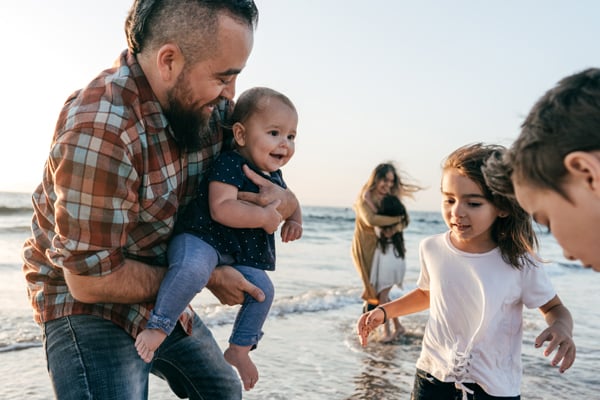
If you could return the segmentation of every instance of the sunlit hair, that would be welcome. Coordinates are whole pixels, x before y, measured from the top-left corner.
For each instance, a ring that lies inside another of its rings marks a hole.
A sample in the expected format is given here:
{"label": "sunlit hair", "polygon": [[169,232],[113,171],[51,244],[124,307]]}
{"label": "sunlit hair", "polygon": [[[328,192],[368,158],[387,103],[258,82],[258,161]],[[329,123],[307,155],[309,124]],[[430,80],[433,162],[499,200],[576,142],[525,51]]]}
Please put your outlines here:
{"label": "sunlit hair", "polygon": [[180,49],[188,66],[212,56],[217,46],[215,39],[218,27],[219,15],[225,14],[247,25],[250,29],[254,29],[258,21],[258,10],[253,0],[135,0],[128,14],[125,24],[125,31],[129,49],[134,55],[149,50],[155,50],[168,43],[175,43]]}
{"label": "sunlit hair", "polygon": [[362,193],[373,191],[376,187],[378,182],[385,179],[388,173],[393,172],[394,180],[390,193],[399,197],[412,197],[414,193],[422,189],[421,187],[415,184],[403,182],[401,177],[396,168],[393,162],[389,161],[390,162],[379,163],[371,173],[368,180],[362,189]]}
{"label": "sunlit hair", "polygon": [[268,105],[269,99],[277,99],[297,113],[296,109],[292,101],[285,95],[273,89],[265,87],[254,87],[243,92],[237,99],[230,121],[231,125],[235,124],[236,122],[245,123],[249,117],[264,110]]}
{"label": "sunlit hair", "polygon": [[532,224],[531,218],[519,205],[514,197],[493,191],[486,183],[483,168],[489,158],[500,157],[505,148],[498,145],[488,145],[480,143],[475,143],[458,148],[447,157],[442,166],[443,171],[454,169],[460,174],[470,179],[481,189],[483,196],[499,210],[507,213],[507,217],[498,217],[492,226],[491,231],[492,240],[498,245],[504,261],[519,269],[526,265],[535,265],[532,260],[536,258],[534,254],[538,247],[538,242]]}
{"label": "sunlit hair", "polygon": [[[404,229],[409,223],[409,217],[406,209],[404,205],[398,197],[394,195],[387,195],[381,200],[381,204],[376,213],[387,216],[400,217],[400,223]],[[395,230],[394,234],[390,237],[396,256],[404,259],[406,251],[403,231],[395,229],[398,227],[392,226]],[[378,239],[378,245],[384,254],[387,249],[388,239],[382,233]],[[381,227],[383,230],[385,227]]]}
{"label": "sunlit hair", "polygon": [[554,190],[570,202],[562,184],[567,172],[563,162],[566,155],[575,151],[593,151],[600,150],[600,69],[591,68],[564,78],[554,87],[546,92],[536,103],[521,126],[520,135],[501,159],[495,160],[486,167],[486,172],[494,186],[508,194],[514,194],[512,183],[503,181],[508,177],[519,182],[523,182],[538,188]]}

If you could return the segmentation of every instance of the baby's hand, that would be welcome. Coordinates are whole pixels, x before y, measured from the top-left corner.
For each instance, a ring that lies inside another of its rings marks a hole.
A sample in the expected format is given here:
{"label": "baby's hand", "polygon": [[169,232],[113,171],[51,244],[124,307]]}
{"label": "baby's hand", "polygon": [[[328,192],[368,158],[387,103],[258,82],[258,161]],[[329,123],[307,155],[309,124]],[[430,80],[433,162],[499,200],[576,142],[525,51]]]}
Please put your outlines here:
{"label": "baby's hand", "polygon": [[281,214],[277,211],[277,207],[280,205],[281,201],[280,200],[276,200],[263,208],[264,212],[264,215],[262,228],[269,234],[274,233],[278,228],[282,220]]}
{"label": "baby's hand", "polygon": [[562,373],[572,366],[576,355],[576,348],[572,337],[562,324],[558,323],[550,326],[543,331],[535,340],[535,347],[540,348],[544,342],[549,341],[548,347],[544,350],[544,356],[548,357],[557,348],[556,354],[550,363],[554,366],[560,365],[559,372]]}
{"label": "baby's hand", "polygon": [[384,322],[384,315],[382,310],[376,308],[369,312],[362,315],[357,322],[357,333],[359,337],[360,342],[363,347],[367,346],[369,334],[378,326]]}
{"label": "baby's hand", "polygon": [[286,220],[283,225],[281,231],[281,238],[284,243],[296,240],[301,237],[303,232],[303,228],[301,224],[296,221],[290,220]]}

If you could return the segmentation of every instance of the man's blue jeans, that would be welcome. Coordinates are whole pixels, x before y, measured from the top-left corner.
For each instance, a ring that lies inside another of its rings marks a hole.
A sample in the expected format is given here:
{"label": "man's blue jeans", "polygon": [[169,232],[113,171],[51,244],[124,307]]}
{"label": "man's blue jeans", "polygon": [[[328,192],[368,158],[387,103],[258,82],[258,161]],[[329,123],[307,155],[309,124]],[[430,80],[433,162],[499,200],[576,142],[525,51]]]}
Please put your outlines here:
{"label": "man's blue jeans", "polygon": [[233,368],[225,361],[221,350],[209,330],[198,317],[194,317],[192,336],[187,336],[179,324],[158,349],[152,363],[147,364],[138,355],[134,345],[134,339],[121,328],[107,320],[89,315],[74,315],[44,323],[44,342],[49,372],[56,398],[60,400],[83,400],[88,399],[111,400],[144,400],[148,398],[149,373],[153,373],[167,381],[174,393],[179,397],[199,400],[216,399],[241,399],[242,395],[240,380]]}

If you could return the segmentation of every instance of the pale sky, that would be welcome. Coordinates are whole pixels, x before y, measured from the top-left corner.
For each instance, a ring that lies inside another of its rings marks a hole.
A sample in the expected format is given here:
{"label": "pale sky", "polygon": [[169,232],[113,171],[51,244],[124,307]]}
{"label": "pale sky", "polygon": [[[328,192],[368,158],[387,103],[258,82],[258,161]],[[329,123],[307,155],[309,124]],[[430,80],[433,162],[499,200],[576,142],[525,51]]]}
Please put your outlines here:
{"label": "pale sky", "polygon": [[[517,136],[521,122],[534,102],[562,77],[592,66],[600,66],[600,1],[507,0],[499,1],[459,0],[447,1],[361,0],[256,0],[260,14],[254,48],[246,68],[238,78],[237,94],[252,86],[268,86],[287,94],[296,105],[300,116],[295,156],[283,170],[284,177],[303,205],[351,207],[360,189],[377,163],[392,160],[415,182],[427,188],[406,204],[412,210],[439,210],[440,163],[454,148],[477,141],[508,145]],[[123,25],[131,0],[105,0],[101,2],[78,0],[21,0],[0,3],[0,35],[3,39],[2,75],[4,91],[1,101],[4,144],[0,148],[0,191],[31,191],[38,185],[60,106],[71,92],[87,84],[99,71],[108,68],[126,46]]]}

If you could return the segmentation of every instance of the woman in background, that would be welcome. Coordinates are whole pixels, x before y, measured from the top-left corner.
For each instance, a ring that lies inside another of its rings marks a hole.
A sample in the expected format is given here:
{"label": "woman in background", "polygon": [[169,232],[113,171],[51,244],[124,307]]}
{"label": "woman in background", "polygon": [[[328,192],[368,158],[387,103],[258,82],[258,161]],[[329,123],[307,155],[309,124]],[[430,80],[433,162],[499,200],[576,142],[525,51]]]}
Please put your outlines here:
{"label": "woman in background", "polygon": [[[411,197],[413,193],[421,189],[418,185],[403,183],[392,162],[378,164],[372,172],[368,180],[361,190],[353,208],[356,213],[354,234],[351,251],[354,264],[363,282],[364,290],[361,297],[365,300],[364,311],[370,310],[379,304],[376,290],[370,282],[371,269],[378,238],[375,232],[375,227],[402,224],[402,216],[387,216],[376,214],[382,200],[388,194],[394,195],[401,199],[407,196]],[[406,226],[399,226],[400,230]]]}

